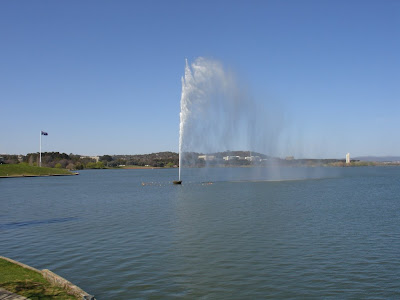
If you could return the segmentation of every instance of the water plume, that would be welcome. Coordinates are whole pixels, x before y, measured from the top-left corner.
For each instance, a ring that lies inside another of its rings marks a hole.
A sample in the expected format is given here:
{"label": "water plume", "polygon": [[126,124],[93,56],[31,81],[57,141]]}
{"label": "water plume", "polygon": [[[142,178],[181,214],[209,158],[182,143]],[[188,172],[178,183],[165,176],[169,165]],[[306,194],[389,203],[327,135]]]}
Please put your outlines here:
{"label": "water plume", "polygon": [[179,180],[181,180],[181,170],[185,163],[185,154],[191,152],[206,154],[230,150],[250,150],[273,154],[281,131],[283,121],[280,113],[268,111],[266,107],[254,101],[244,87],[236,78],[234,73],[225,68],[220,61],[199,57],[190,65],[186,59],[185,71],[182,83],[179,142]]}

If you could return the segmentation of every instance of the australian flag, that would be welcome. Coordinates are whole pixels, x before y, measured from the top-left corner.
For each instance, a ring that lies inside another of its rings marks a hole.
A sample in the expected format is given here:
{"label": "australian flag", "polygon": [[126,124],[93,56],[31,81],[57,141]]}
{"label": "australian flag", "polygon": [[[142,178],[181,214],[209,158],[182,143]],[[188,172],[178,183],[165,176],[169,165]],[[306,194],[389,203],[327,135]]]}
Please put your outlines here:
{"label": "australian flag", "polygon": [[41,135],[47,136],[49,134],[47,132],[41,131]]}

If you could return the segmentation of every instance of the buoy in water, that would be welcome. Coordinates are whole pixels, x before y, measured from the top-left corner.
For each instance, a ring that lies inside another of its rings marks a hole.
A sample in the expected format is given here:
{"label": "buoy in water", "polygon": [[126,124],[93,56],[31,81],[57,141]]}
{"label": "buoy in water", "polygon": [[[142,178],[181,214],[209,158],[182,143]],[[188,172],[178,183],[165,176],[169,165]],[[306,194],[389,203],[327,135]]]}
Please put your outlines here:
{"label": "buoy in water", "polygon": [[180,180],[176,180],[178,181],[173,181],[173,184],[180,184],[183,182]]}

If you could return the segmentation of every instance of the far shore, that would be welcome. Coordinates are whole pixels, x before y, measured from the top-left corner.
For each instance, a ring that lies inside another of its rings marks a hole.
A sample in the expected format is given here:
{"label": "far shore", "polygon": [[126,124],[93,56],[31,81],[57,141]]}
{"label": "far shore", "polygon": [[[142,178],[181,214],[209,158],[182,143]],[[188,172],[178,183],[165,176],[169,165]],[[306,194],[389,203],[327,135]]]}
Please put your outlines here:
{"label": "far shore", "polygon": [[146,166],[142,166],[128,165],[130,166],[125,166],[117,168],[114,169],[169,169],[171,168],[159,167]]}
{"label": "far shore", "polygon": [[[0,179],[5,178],[45,177],[79,175],[78,170],[69,170],[57,168],[52,168],[31,166],[22,162],[21,164],[0,164]],[[253,165],[221,165],[217,164],[185,166],[187,168],[244,168],[293,167],[306,167],[310,168],[317,167],[346,167],[344,168],[353,167],[396,167],[400,166],[398,162],[393,163],[371,162],[358,161],[347,164],[342,162],[329,163],[325,164],[320,164],[316,163],[312,164],[299,164],[294,161],[290,161],[283,164]],[[125,166],[96,168],[89,168],[83,170],[152,170],[161,169],[165,170],[170,169],[179,169],[176,167],[162,167],[148,166],[129,165]]]}
{"label": "far shore", "polygon": [[77,175],[80,173],[75,173],[65,169],[57,168],[42,167],[32,166],[25,163],[19,164],[0,164],[0,178],[12,178],[31,177],[54,176],[62,176]]}
{"label": "far shore", "polygon": [[69,174],[56,174],[38,175],[29,175],[22,174],[16,175],[0,176],[0,178],[14,178],[31,177],[43,177],[60,176],[68,176],[79,175],[79,173],[77,172]]}

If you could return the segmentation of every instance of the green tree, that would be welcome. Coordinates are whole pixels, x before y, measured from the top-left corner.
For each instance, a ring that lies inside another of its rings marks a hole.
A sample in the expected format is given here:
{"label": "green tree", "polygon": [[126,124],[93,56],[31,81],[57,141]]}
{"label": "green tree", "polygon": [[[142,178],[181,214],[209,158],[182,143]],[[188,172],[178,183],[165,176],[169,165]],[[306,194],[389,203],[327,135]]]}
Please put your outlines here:
{"label": "green tree", "polygon": [[99,169],[104,169],[105,167],[103,162],[100,161],[96,163],[96,168]]}
{"label": "green tree", "polygon": [[95,169],[96,167],[96,163],[92,162],[88,162],[85,167],[85,168],[90,169]]}
{"label": "green tree", "polygon": [[69,163],[66,167],[66,169],[71,170],[72,170],[76,169],[76,167],[73,163]]}
{"label": "green tree", "polygon": [[104,155],[99,157],[100,161],[104,161],[109,162],[113,160],[113,158],[109,155]]}

